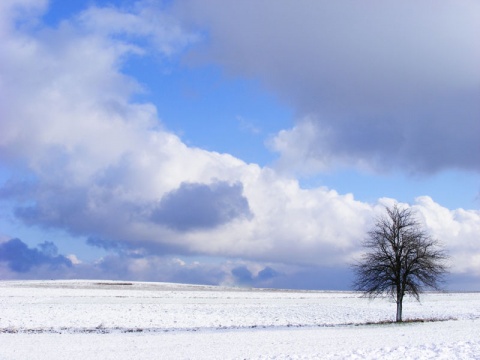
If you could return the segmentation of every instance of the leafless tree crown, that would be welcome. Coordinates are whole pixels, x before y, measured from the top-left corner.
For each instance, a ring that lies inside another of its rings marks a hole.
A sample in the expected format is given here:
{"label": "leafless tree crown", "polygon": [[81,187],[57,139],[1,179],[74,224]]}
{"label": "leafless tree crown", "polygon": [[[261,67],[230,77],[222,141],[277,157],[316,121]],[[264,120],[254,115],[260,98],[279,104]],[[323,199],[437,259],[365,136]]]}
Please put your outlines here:
{"label": "leafless tree crown", "polygon": [[386,215],[378,218],[363,244],[366,251],[361,259],[354,267],[356,278],[354,289],[365,292],[367,296],[374,297],[386,294],[392,295],[396,300],[398,306],[397,311],[397,321],[401,321],[401,306],[404,295],[411,294],[419,301],[419,295],[425,288],[439,289],[447,269],[445,263],[448,257],[446,253],[441,247],[437,240],[430,237],[422,228],[416,219],[412,210],[408,208],[402,209],[396,205],[386,208]]}

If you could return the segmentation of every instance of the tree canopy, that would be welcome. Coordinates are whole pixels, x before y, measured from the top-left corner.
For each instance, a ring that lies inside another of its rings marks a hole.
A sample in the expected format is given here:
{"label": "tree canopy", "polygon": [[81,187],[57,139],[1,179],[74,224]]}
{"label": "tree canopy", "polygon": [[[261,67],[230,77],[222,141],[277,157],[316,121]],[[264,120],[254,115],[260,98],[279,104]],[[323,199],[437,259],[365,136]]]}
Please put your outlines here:
{"label": "tree canopy", "polygon": [[396,204],[390,207],[386,207],[386,214],[377,218],[363,245],[366,250],[359,262],[354,265],[356,279],[354,285],[355,290],[364,292],[367,296],[374,297],[389,294],[395,299],[397,306],[396,322],[402,322],[402,304],[405,294],[413,295],[418,301],[421,292],[428,288],[439,290],[447,269],[445,262],[448,258],[447,254],[438,241],[427,234],[416,218],[414,212],[409,208],[401,208]]}

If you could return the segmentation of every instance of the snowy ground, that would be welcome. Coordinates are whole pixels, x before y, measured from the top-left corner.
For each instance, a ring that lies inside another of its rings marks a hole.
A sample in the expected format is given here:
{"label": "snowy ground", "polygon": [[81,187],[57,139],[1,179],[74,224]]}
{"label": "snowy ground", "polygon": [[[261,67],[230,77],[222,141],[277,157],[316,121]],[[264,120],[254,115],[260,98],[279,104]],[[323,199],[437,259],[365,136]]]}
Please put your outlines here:
{"label": "snowy ground", "polygon": [[394,318],[395,304],[386,299],[368,300],[353,292],[312,292],[240,289],[158,283],[138,283],[95,281],[26,281],[22,282],[0,282],[0,359],[247,359],[375,359],[480,359],[480,293],[431,293],[423,295],[421,304],[408,299],[404,305],[404,319],[438,319],[433,322],[394,324],[381,324]]}

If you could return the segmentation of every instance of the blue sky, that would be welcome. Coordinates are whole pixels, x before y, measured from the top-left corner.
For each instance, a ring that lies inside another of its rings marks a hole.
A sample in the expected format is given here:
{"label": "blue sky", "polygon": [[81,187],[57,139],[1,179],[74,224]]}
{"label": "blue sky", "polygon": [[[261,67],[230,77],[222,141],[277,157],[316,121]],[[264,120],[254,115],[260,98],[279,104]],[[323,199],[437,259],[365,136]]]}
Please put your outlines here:
{"label": "blue sky", "polygon": [[480,278],[480,162],[478,157],[480,140],[480,49],[475,42],[480,29],[480,5],[475,1],[378,2],[324,1],[289,2],[221,1],[79,1],[9,0],[1,4],[0,99],[0,278],[101,278],[323,289],[348,289],[352,278],[348,265],[359,255],[364,235],[384,206],[397,201],[414,209],[430,233],[444,243],[451,256],[451,289],[478,289]]}

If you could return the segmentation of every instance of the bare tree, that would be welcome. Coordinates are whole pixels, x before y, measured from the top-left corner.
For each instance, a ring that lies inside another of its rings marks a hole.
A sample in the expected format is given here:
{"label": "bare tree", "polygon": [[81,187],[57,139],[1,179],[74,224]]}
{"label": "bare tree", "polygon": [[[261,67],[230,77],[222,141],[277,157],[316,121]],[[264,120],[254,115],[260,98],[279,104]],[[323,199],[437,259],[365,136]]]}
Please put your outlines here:
{"label": "bare tree", "polygon": [[443,281],[447,269],[445,263],[448,258],[447,254],[439,245],[437,240],[431,238],[422,228],[411,210],[407,208],[403,209],[396,204],[386,208],[386,215],[378,218],[364,243],[366,251],[359,262],[353,265],[356,276],[354,288],[359,291],[363,291],[367,296],[372,297],[382,296],[388,294],[394,298],[397,306],[396,321],[402,322],[402,304],[405,294],[413,295],[419,302],[419,295],[426,288],[439,290],[439,286]]}

